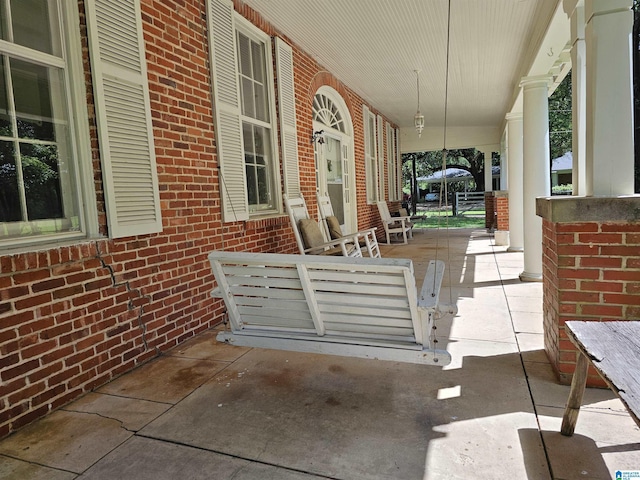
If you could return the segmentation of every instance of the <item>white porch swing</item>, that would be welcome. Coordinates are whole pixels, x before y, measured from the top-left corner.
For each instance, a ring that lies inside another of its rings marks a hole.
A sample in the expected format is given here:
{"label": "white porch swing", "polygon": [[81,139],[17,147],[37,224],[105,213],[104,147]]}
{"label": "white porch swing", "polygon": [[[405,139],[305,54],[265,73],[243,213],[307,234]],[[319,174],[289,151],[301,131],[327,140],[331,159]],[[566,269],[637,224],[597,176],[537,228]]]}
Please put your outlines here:
{"label": "white porch swing", "polygon": [[[455,315],[458,309],[453,303],[442,304],[439,297],[445,266],[441,259],[430,260],[420,293],[416,288],[412,261],[406,259],[335,257],[265,253],[214,251],[208,257],[218,286],[211,293],[212,298],[223,298],[228,316],[227,328],[217,334],[217,340],[234,345],[347,356],[445,366],[452,360],[449,352],[436,348],[436,321],[446,315]],[[415,118],[417,128],[420,115],[422,128],[424,120],[419,111]],[[447,37],[447,78],[448,74],[449,41]],[[445,146],[446,142],[446,96],[445,92]],[[443,168],[446,163],[446,148],[444,151]],[[450,3],[448,27],[450,29]]]}

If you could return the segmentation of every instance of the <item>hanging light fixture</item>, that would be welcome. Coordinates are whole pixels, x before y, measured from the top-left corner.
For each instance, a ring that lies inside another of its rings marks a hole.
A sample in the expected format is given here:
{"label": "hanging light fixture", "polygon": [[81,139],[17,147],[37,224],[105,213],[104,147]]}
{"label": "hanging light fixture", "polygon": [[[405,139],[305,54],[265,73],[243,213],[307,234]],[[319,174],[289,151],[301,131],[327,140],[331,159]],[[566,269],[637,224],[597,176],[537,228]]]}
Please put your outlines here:
{"label": "hanging light fixture", "polygon": [[424,128],[424,115],[421,114],[420,109],[420,87],[419,76],[420,70],[414,70],[416,74],[417,82],[417,111],[414,117],[414,125],[419,137],[421,137],[422,132]]}

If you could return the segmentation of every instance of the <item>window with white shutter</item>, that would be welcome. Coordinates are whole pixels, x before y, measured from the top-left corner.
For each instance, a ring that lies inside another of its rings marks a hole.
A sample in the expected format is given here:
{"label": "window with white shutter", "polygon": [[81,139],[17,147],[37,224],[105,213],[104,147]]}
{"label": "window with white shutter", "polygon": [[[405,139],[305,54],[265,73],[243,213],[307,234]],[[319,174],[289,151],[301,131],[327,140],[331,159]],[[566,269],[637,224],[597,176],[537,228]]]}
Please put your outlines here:
{"label": "window with white shutter", "polygon": [[385,160],[384,137],[384,123],[382,118],[379,114],[377,117],[378,147],[378,172],[379,176],[378,183],[378,200],[385,200]]}
{"label": "window with white shutter", "polygon": [[368,203],[375,203],[378,199],[378,169],[376,131],[376,118],[366,105],[363,105],[364,144],[365,148],[365,163],[366,189],[367,199]]}
{"label": "window with white shutter", "polygon": [[396,201],[401,200],[400,195],[401,190],[400,183],[400,178],[401,172],[399,166],[400,158],[399,158],[397,141],[398,139],[397,132],[387,121],[386,125],[387,147],[388,169],[389,201]]}
{"label": "window with white shutter", "polygon": [[97,213],[92,179],[90,147],[77,5],[73,1],[0,1],[0,247],[62,240],[96,234],[97,229]]}
{"label": "window with white shutter", "polygon": [[270,37],[233,11],[233,3],[228,0],[208,0],[209,36],[214,95],[215,125],[220,171],[220,184],[224,222],[229,222],[248,219],[250,215],[275,213],[281,210],[280,175],[277,148],[277,133],[275,109],[275,98]]}
{"label": "window with white shutter", "polygon": [[94,93],[108,224],[110,237],[115,238],[159,232],[162,226],[149,94],[139,0],[123,0],[116,2],[109,0],[85,0],[90,53],[92,66]]}

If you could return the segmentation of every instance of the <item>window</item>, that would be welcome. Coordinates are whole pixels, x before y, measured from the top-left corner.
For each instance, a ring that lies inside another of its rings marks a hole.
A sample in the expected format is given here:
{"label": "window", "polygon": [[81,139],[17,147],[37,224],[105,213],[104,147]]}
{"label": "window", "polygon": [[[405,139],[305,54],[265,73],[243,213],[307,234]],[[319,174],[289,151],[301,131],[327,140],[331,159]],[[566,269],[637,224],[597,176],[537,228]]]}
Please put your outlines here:
{"label": "window", "polygon": [[[75,44],[64,36],[64,19],[59,17],[59,6],[56,0],[22,0],[18,1],[0,0],[0,244],[54,235],[81,233],[85,228],[81,210],[80,179],[74,142],[76,131],[70,119],[74,118],[70,78],[73,74],[69,64],[69,53],[62,46]],[[83,77],[79,74],[80,82],[84,86]]]}
{"label": "window", "polygon": [[387,121],[386,125],[387,145],[388,168],[389,188],[389,200],[394,201],[399,200],[398,190],[398,164],[396,152],[396,132]]}
{"label": "window", "polygon": [[[225,0],[208,0],[208,23],[215,116],[215,127],[218,161],[220,166],[219,175],[223,220],[227,222],[245,221],[253,214],[258,215],[279,212],[281,207],[280,175],[275,107],[275,95],[271,41],[270,37],[234,11],[233,1]],[[298,187],[297,157],[295,111],[295,101],[293,97],[293,73],[291,48],[276,40],[276,65],[279,73],[285,73],[279,85],[286,98],[281,97],[282,143],[285,179],[289,190],[294,193]]]}
{"label": "window", "polygon": [[366,184],[367,202],[372,203],[378,201],[378,169],[376,131],[376,117],[365,104],[363,108],[365,147],[365,162]]}
{"label": "window", "polygon": [[385,161],[384,138],[384,123],[382,118],[379,114],[377,117],[378,147],[378,176],[379,174],[378,183],[378,200],[385,200]]}
{"label": "window", "polygon": [[247,196],[250,212],[254,212],[275,209],[275,174],[273,150],[271,141],[272,135],[271,112],[269,99],[270,91],[266,69],[267,46],[264,42],[248,36],[241,30],[237,30],[237,39],[238,76],[239,80],[245,167]]}

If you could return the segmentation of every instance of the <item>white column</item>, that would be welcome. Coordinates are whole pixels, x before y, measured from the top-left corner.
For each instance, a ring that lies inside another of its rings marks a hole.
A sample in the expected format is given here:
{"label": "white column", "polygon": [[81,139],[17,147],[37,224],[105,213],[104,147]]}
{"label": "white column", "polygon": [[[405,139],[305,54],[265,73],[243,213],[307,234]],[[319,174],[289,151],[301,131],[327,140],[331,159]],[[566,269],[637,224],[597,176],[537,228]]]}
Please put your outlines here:
{"label": "white column", "polygon": [[508,194],[509,216],[509,246],[508,251],[523,251],[524,239],[523,206],[523,120],[522,113],[510,113],[506,115],[507,125],[507,152],[508,174]]}
{"label": "white column", "polygon": [[524,281],[542,281],[542,219],[536,215],[535,197],[550,195],[550,162],[549,139],[548,98],[548,76],[524,77],[521,82],[523,89],[523,165],[524,183],[523,187],[524,253],[524,270],[520,275],[520,279]]}
{"label": "white column", "polygon": [[492,151],[483,151],[484,157],[484,179],[485,187],[484,191],[487,192],[493,191],[492,172]]}
{"label": "white column", "polygon": [[501,141],[500,160],[500,185],[499,189],[503,191],[508,190],[508,167],[507,158],[508,152],[506,140],[506,129],[502,137]]}
{"label": "white column", "polygon": [[583,0],[564,0],[564,9],[570,19],[571,28],[572,96],[572,153],[573,157],[572,176],[573,195],[586,196],[586,109],[586,57],[585,34],[585,17]]}
{"label": "white column", "polygon": [[634,194],[633,110],[632,51],[631,35],[633,23],[632,0],[585,0],[586,94],[586,196],[612,196]]}

